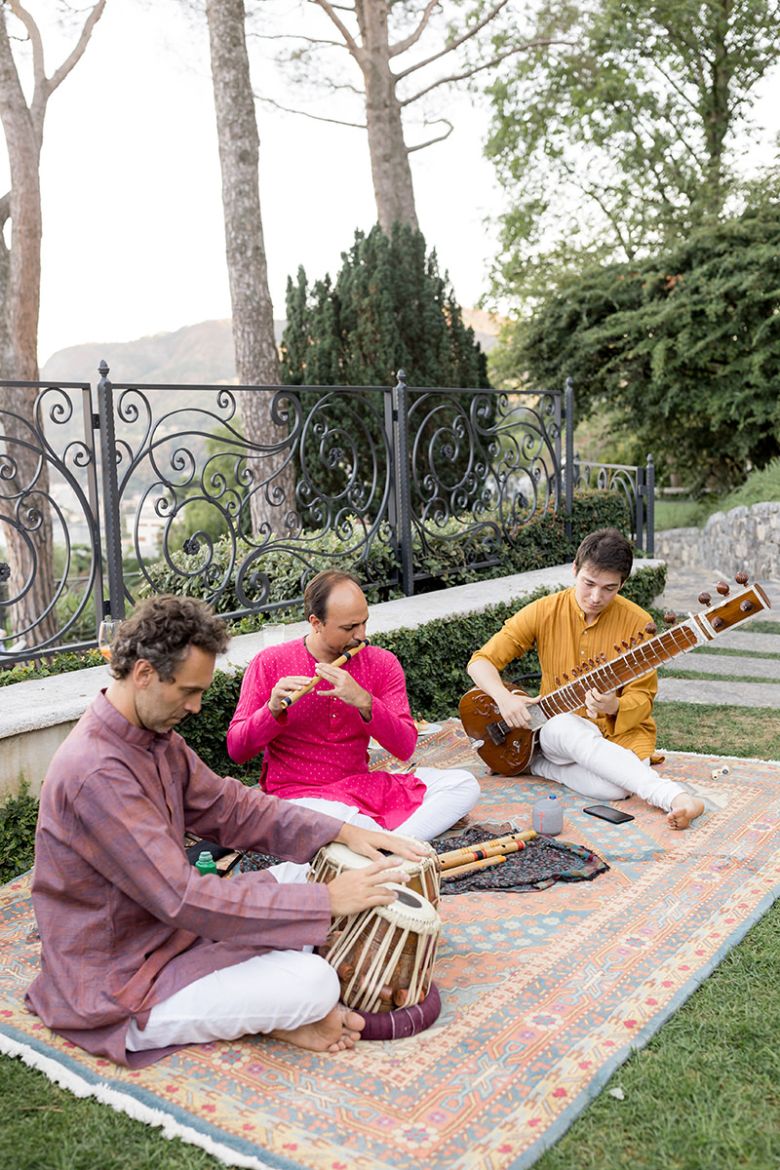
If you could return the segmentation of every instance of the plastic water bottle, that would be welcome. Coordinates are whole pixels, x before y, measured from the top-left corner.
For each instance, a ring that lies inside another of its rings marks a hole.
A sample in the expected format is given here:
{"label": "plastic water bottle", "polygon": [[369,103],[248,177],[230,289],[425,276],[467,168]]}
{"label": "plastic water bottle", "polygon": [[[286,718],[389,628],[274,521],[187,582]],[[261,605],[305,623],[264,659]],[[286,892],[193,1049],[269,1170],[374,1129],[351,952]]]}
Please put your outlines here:
{"label": "plastic water bottle", "polygon": [[558,799],[554,794],[537,801],[533,806],[532,819],[532,824],[535,831],[540,834],[551,836],[559,835],[563,827],[563,808]]}
{"label": "plastic water bottle", "polygon": [[209,851],[202,851],[196,861],[195,866],[201,876],[210,873],[218,873],[217,867],[212,855]]}

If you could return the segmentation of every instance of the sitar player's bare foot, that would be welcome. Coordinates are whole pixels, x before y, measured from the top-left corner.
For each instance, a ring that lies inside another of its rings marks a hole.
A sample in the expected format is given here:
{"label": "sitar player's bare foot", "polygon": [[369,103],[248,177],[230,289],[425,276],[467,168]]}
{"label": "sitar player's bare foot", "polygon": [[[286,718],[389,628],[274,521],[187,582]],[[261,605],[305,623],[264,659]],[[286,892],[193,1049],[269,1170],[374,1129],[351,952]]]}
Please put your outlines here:
{"label": "sitar player's bare foot", "polygon": [[365,1023],[362,1017],[341,1004],[337,1004],[322,1020],[291,1030],[276,1029],[270,1033],[271,1038],[283,1041],[310,1051],[334,1053],[353,1048],[358,1040]]}
{"label": "sitar player's bare foot", "polygon": [[667,821],[671,828],[678,830],[683,830],[688,828],[693,820],[700,816],[704,810],[704,802],[699,798],[686,794],[682,794],[674,798],[671,809],[667,816]]}

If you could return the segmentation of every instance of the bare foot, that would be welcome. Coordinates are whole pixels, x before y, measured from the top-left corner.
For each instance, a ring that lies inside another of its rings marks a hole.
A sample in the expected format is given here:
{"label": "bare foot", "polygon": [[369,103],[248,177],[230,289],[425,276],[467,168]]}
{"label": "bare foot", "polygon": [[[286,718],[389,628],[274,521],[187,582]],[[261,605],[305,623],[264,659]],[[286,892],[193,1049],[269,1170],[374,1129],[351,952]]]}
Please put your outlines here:
{"label": "bare foot", "polygon": [[700,799],[687,794],[682,794],[674,798],[671,810],[667,816],[667,821],[672,829],[681,830],[687,829],[693,820],[700,816],[704,810],[704,802]]}
{"label": "bare foot", "polygon": [[334,1053],[353,1048],[358,1040],[365,1023],[362,1017],[341,1004],[337,1004],[322,1020],[291,1030],[274,1030],[269,1034],[273,1039],[280,1040],[310,1051]]}

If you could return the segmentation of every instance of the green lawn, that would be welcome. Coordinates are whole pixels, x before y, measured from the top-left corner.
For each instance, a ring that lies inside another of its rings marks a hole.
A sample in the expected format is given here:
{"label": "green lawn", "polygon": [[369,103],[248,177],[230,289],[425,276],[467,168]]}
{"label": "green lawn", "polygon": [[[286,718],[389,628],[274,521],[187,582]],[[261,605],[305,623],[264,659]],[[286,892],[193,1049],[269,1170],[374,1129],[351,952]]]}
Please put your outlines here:
{"label": "green lawn", "polygon": [[[536,1163],[537,1170],[769,1170],[780,1165],[780,1003],[776,988],[780,957],[780,910],[776,904],[651,1042],[619,1069],[606,1089],[621,1088],[623,1101],[603,1091],[559,1143]],[[0,1061],[0,1166],[15,1170],[219,1170],[221,1163],[194,1147],[163,1139],[153,1130],[91,1101],[75,1099],[17,1061],[2,1057]],[[667,749],[780,759],[780,712],[676,703],[659,703],[656,708],[660,743]]]}

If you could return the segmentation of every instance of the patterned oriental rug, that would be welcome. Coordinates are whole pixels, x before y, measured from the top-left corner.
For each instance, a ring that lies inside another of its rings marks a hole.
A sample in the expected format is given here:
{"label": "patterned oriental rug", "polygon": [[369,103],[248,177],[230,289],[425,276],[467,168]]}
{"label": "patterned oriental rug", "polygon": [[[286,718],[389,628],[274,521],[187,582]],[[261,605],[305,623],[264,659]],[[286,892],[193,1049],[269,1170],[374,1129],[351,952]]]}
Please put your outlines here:
{"label": "patterned oriental rug", "polygon": [[[137,1073],[89,1056],[53,1035],[22,1006],[23,992],[36,970],[37,954],[27,875],[0,889],[0,1050],[20,1057],[75,1093],[88,1094],[209,1150],[229,1165],[290,1170],[515,1170],[530,1166],[566,1129],[634,1048],[642,1046],[771,905],[779,886],[780,764],[672,754],[663,766],[666,774],[689,783],[707,802],[707,811],[690,832],[673,833],[662,814],[633,799],[623,805],[637,819],[615,826],[582,814],[585,800],[559,789],[565,808],[563,838],[597,852],[611,867],[594,880],[555,884],[541,891],[480,891],[442,900],[443,930],[435,976],[444,1007],[433,1028],[407,1040],[359,1045],[357,1051],[327,1058],[261,1039],[191,1047]],[[551,787],[533,778],[486,777],[458,723],[453,721],[420,742],[417,760],[433,766],[476,766],[484,792],[474,819],[529,826],[532,804]],[[711,776],[726,763],[728,775]]]}

